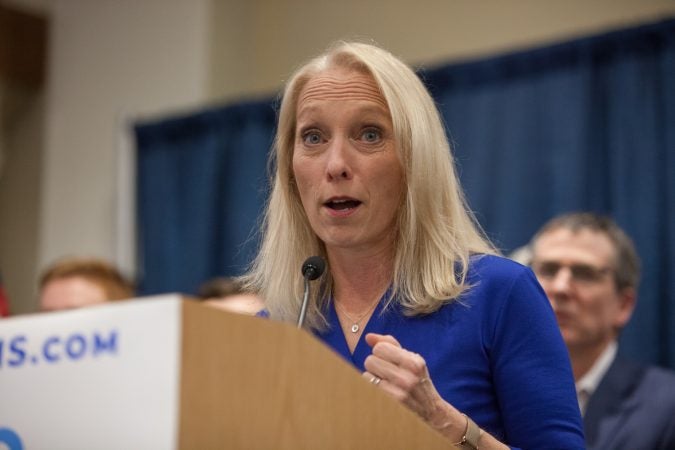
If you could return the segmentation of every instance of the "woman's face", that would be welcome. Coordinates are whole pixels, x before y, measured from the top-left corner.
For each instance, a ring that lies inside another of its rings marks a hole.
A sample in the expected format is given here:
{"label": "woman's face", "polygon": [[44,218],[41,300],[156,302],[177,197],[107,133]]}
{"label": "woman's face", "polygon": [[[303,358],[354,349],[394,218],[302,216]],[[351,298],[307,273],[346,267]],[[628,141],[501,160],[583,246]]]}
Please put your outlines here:
{"label": "woman's face", "polygon": [[393,246],[396,222],[404,189],[403,170],[398,155],[390,114],[385,100],[372,77],[349,69],[333,68],[316,75],[305,86],[298,97],[295,138],[292,165],[295,179],[303,206],[313,230],[324,243],[329,251],[340,249],[363,251],[389,251]]}

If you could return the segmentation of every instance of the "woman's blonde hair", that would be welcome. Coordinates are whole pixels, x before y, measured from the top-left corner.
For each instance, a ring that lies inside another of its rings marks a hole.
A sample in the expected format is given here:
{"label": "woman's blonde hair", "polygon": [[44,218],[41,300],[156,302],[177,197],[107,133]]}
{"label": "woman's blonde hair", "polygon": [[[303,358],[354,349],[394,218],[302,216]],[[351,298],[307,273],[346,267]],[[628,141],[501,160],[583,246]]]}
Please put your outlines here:
{"label": "woman's blonde hair", "polygon": [[[303,293],[303,281],[300,269],[303,262],[310,255],[326,256],[326,249],[311,228],[302,205],[292,171],[292,160],[296,129],[296,108],[299,95],[308,81],[321,72],[331,68],[346,68],[368,74],[374,78],[388,105],[406,181],[405,196],[399,215],[391,296],[412,315],[434,312],[443,304],[456,298],[467,288],[466,277],[470,255],[496,252],[481,231],[467,205],[456,175],[448,141],[442,121],[430,95],[416,74],[406,65],[387,51],[373,45],[354,42],[340,42],[296,71],[286,85],[280,107],[277,131],[271,163],[275,171],[271,192],[263,222],[261,248],[245,279],[249,287],[261,295],[272,318],[292,322],[297,319]],[[311,328],[322,329],[326,323],[324,315],[332,286],[329,267],[314,302],[309,306],[305,323]]]}

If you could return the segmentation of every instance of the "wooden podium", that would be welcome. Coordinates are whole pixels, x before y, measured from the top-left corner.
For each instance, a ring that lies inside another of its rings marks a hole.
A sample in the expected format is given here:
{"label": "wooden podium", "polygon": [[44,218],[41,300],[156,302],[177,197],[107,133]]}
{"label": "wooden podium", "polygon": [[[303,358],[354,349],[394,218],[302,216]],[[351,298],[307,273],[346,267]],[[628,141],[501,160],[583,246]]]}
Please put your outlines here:
{"label": "wooden podium", "polygon": [[[8,427],[24,440],[25,448],[36,448],[48,441],[50,448],[134,448],[226,449],[445,449],[454,447],[410,411],[367,381],[357,371],[310,334],[293,326],[259,318],[232,314],[175,296],[162,296],[68,312],[33,315],[0,321],[0,344],[5,351],[0,364],[0,397],[11,408],[0,407],[0,429]],[[114,418],[93,420],[91,425],[71,424],[71,420],[61,420],[60,427],[49,428],[57,418],[43,406],[34,384],[47,383],[59,383],[44,403],[50,405],[61,401],[61,415],[77,415],[72,420],[109,411]],[[136,410],[153,406],[154,398],[177,404],[168,419],[173,439],[163,440],[167,427],[152,424],[156,413]],[[114,330],[91,345],[87,339],[89,329]],[[95,391],[78,395],[74,391],[85,379],[87,386],[99,386]],[[164,324],[175,319],[162,319],[165,308],[175,317],[176,326],[163,332]],[[143,345],[167,348],[169,357],[160,356],[164,350],[139,350]],[[128,321],[137,321],[141,331],[125,328]],[[73,374],[82,373],[82,380],[72,382]],[[27,408],[35,411],[25,416],[19,412]],[[60,369],[69,373],[58,382]],[[130,392],[131,406],[123,399]],[[101,370],[87,367],[106,364]],[[24,388],[17,384],[33,380]],[[168,363],[153,368],[165,358]],[[154,432],[146,436],[145,428]],[[41,422],[39,414],[47,415]]]}

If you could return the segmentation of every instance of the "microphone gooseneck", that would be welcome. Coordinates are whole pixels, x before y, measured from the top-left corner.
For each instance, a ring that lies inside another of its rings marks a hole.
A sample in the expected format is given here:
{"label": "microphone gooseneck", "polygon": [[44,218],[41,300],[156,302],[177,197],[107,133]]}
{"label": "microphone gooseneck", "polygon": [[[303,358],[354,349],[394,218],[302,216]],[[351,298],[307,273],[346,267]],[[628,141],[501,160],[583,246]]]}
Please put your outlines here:
{"label": "microphone gooseneck", "polygon": [[308,306],[310,280],[315,280],[321,276],[325,270],[325,260],[319,256],[312,256],[307,258],[303,264],[301,270],[304,280],[304,291],[302,304],[300,314],[298,320],[297,327],[301,329],[305,319],[307,304]]}

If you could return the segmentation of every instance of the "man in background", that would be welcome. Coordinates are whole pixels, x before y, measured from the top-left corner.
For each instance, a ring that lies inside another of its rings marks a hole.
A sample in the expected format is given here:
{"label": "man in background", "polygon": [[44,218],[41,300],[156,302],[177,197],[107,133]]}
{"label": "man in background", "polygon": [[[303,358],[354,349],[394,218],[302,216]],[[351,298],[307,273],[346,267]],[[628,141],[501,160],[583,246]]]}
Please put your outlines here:
{"label": "man in background", "polygon": [[40,310],[45,311],[53,311],[77,308],[134,297],[134,286],[115,267],[103,260],[86,258],[66,258],[57,261],[45,270],[41,276],[39,282]]}
{"label": "man in background", "polygon": [[675,373],[661,368],[640,365],[617,356],[617,342],[621,329],[628,323],[634,310],[640,274],[640,262],[631,239],[611,219],[588,213],[573,213],[554,218],[537,233],[531,242],[532,266],[552,305],[571,359],[579,403],[584,420],[585,435],[589,449],[675,449]]}

